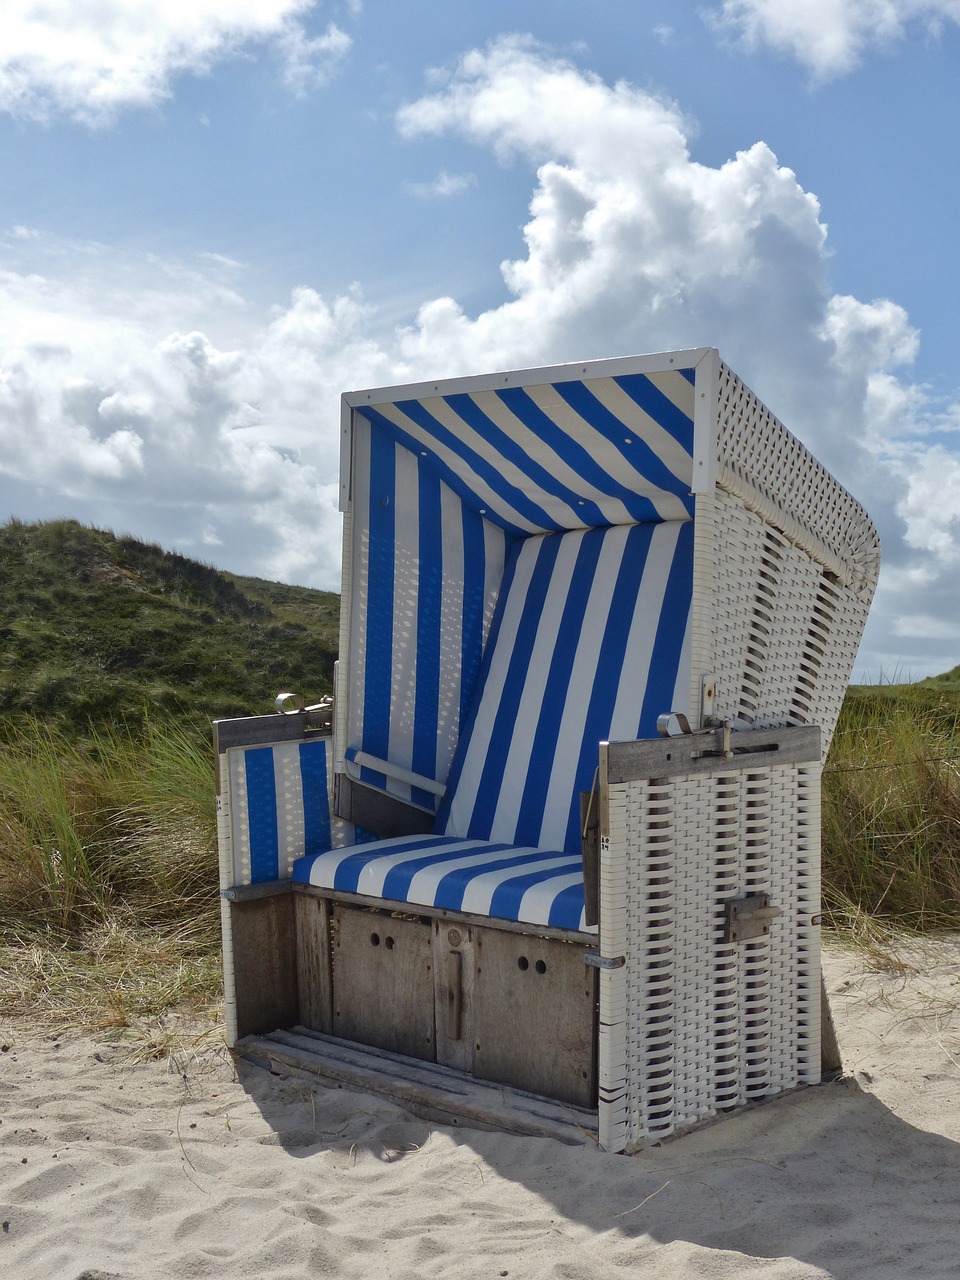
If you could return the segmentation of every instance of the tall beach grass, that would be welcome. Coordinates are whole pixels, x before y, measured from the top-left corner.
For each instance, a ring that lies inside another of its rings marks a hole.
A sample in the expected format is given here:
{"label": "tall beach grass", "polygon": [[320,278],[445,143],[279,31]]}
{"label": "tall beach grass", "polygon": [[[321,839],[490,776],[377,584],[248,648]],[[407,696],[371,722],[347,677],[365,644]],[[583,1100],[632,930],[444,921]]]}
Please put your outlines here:
{"label": "tall beach grass", "polygon": [[849,689],[823,777],[823,897],[827,919],[834,927],[857,930],[872,922],[918,933],[960,929],[960,692],[951,686],[932,682],[916,685],[862,686]]}
{"label": "tall beach grass", "polygon": [[30,1013],[62,1026],[69,1010],[84,1025],[123,1026],[161,1015],[184,1000],[200,1005],[216,999],[219,974],[216,835],[212,764],[208,730],[175,722],[155,722],[136,732],[107,728],[79,740],[38,720],[3,724],[0,739],[0,1014]]}

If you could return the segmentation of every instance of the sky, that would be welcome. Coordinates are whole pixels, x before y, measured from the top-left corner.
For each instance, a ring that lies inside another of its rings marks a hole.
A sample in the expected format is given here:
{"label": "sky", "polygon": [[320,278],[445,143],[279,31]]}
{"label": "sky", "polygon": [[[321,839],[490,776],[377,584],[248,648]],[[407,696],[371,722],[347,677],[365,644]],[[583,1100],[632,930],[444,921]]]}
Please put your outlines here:
{"label": "sky", "polygon": [[231,571],[337,590],[339,583],[338,445],[340,392],[444,376],[710,345],[867,508],[881,531],[885,565],[855,674],[859,680],[910,680],[960,664],[960,175],[960,0],[509,0],[404,0],[3,0],[0,51],[0,519],[72,518],[139,537]]}

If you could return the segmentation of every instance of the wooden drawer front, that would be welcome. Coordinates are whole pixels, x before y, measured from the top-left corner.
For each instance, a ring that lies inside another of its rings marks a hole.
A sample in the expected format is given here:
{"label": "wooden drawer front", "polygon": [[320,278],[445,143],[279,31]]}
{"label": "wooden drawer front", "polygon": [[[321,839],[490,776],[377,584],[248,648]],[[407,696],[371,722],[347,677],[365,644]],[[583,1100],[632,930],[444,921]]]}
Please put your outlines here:
{"label": "wooden drawer front", "polygon": [[434,989],[432,966],[432,928],[427,922],[394,917],[387,912],[358,909],[334,903],[331,924],[333,972],[333,1034],[377,1048],[435,1062]]}
{"label": "wooden drawer front", "polygon": [[596,1106],[595,1028],[596,1024],[597,970],[583,965],[583,946],[494,930],[474,930],[474,968],[472,997],[473,1075],[584,1107]]}

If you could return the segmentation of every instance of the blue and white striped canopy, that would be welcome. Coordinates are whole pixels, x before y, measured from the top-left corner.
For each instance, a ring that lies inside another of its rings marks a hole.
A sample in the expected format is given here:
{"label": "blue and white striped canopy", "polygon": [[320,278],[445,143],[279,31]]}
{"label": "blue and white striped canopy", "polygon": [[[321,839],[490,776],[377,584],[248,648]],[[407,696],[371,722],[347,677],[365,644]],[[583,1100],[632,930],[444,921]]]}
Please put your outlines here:
{"label": "blue and white striped canopy", "polygon": [[355,412],[427,465],[465,504],[511,535],[618,524],[687,518],[692,512],[694,370],[688,368],[658,373],[641,373],[407,398],[372,405],[356,404]]}

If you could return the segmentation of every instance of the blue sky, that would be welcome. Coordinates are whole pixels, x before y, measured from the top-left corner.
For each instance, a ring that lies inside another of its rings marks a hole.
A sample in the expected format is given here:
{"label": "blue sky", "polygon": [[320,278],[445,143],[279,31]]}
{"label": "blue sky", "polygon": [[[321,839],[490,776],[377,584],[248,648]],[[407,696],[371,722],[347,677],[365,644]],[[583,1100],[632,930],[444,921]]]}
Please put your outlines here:
{"label": "blue sky", "polygon": [[77,518],[140,536],[233,570],[332,588],[338,585],[337,447],[339,391],[424,377],[710,344],[868,507],[882,530],[886,564],[857,672],[864,678],[916,678],[960,662],[960,361],[957,338],[960,3],[956,0],[672,0],[445,3],[312,3],[308,0],[6,0],[0,65],[0,516]]}

